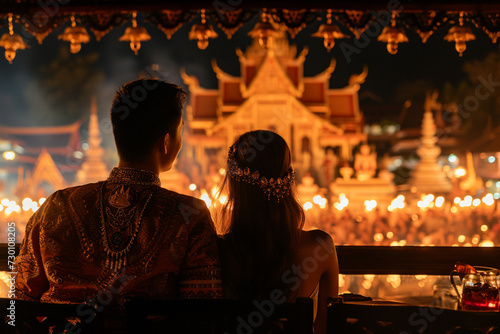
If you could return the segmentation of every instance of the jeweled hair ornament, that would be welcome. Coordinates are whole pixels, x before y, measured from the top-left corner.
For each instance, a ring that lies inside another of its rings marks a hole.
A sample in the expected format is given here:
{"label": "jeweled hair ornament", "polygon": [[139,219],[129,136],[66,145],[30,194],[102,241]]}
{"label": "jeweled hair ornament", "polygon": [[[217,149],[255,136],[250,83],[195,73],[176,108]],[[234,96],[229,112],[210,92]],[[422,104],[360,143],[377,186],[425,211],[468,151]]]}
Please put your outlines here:
{"label": "jeweled hair ornament", "polygon": [[259,171],[252,171],[247,167],[242,170],[236,160],[236,148],[234,144],[229,149],[227,162],[228,166],[227,174],[235,180],[245,182],[254,185],[259,186],[268,197],[269,201],[272,195],[277,198],[278,203],[283,196],[290,193],[295,179],[295,173],[292,167],[290,167],[284,176],[276,179],[272,178],[267,179],[265,176],[261,176]]}

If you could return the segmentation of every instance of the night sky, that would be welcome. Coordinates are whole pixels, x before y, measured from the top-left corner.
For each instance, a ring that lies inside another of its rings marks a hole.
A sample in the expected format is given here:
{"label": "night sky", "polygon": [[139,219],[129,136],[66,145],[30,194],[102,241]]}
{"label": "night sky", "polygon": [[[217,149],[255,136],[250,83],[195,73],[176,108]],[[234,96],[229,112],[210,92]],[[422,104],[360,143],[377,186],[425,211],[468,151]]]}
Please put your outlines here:
{"label": "night sky", "polygon": [[[498,45],[493,44],[483,31],[473,28],[478,40],[467,43],[467,49],[461,58],[455,50],[454,43],[444,42],[443,37],[449,28],[442,29],[434,33],[425,44],[421,43],[420,37],[412,31],[406,31],[410,42],[401,44],[397,55],[391,55],[387,52],[385,43],[378,42],[375,37],[368,37],[368,45],[360,50],[349,59],[343,54],[340,45],[343,41],[353,45],[353,38],[339,41],[330,53],[324,48],[322,39],[309,37],[318,29],[320,21],[301,31],[292,42],[297,45],[299,53],[306,45],[310,48],[305,64],[305,75],[310,76],[320,73],[329,65],[331,58],[336,58],[337,65],[331,79],[331,88],[342,87],[346,85],[350,75],[361,72],[364,64],[368,66],[369,72],[366,81],[361,88],[360,94],[372,93],[378,95],[388,104],[393,103],[395,91],[403,82],[424,79],[432,80],[438,86],[447,81],[456,82],[465,78],[462,68],[466,61],[484,58],[488,52],[498,51]],[[232,39],[228,39],[222,31],[216,27],[219,38],[211,40],[207,50],[198,50],[195,41],[189,41],[187,36],[192,23],[182,26],[169,41],[161,30],[146,23],[138,22],[146,27],[153,39],[143,43],[138,56],[134,55],[127,43],[117,41],[130,22],[119,28],[111,31],[98,43],[90,31],[92,38],[91,42],[83,45],[79,54],[98,52],[100,56],[97,65],[106,77],[101,86],[97,88],[98,109],[101,117],[106,117],[114,92],[122,83],[136,78],[153,64],[158,64],[161,77],[179,84],[183,84],[180,74],[180,68],[184,67],[187,73],[198,77],[202,86],[208,88],[217,88],[217,80],[209,62],[215,58],[221,69],[233,75],[239,75],[239,65],[235,50],[237,48],[245,49],[251,41],[247,34],[256,21],[254,20],[236,32]],[[4,58],[0,59],[0,123],[10,125],[34,125],[26,115],[29,109],[36,109],[45,103],[36,78],[41,66],[46,65],[56,56],[61,46],[69,48],[69,43],[57,40],[57,35],[61,33],[62,28],[48,36],[40,46],[34,37],[28,41],[32,48],[18,52],[13,64],[9,64]],[[15,32],[21,28],[15,24]],[[5,26],[1,33],[8,31]]]}

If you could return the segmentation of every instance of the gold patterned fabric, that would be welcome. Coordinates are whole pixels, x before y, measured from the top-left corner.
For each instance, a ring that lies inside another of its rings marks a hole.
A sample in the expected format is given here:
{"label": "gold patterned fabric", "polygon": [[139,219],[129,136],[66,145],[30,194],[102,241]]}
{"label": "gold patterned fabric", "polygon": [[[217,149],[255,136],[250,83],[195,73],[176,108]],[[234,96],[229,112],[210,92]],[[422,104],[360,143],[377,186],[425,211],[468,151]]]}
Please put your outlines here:
{"label": "gold patterned fabric", "polygon": [[118,299],[131,297],[152,298],[221,298],[220,265],[216,242],[216,232],[208,210],[203,201],[161,188],[158,176],[150,172],[124,168],[114,168],[107,181],[56,191],[29,220],[19,255],[16,259],[16,298],[21,299],[60,303],[79,303],[108,291],[116,293]]}

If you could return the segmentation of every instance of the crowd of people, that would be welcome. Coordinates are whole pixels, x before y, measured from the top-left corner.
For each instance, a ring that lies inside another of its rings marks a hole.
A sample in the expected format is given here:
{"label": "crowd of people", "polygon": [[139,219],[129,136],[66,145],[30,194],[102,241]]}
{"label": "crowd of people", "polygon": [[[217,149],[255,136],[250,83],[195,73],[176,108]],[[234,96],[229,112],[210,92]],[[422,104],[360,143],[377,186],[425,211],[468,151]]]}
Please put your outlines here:
{"label": "crowd of people", "polygon": [[452,246],[462,246],[495,245],[500,244],[500,221],[497,212],[488,207],[472,209],[473,208],[462,209],[454,213],[438,208],[429,208],[422,211],[417,207],[412,209],[403,209],[390,212],[386,210],[382,211],[375,207],[373,211],[344,209],[340,214],[332,210],[321,210],[317,226],[330,234],[337,245],[377,245]]}

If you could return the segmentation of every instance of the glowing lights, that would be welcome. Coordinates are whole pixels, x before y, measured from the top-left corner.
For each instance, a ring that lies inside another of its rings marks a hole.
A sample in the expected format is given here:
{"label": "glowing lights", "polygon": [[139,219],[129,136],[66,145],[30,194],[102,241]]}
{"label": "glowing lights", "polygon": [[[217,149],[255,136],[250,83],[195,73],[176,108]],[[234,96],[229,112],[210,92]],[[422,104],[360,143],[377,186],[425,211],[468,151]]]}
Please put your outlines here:
{"label": "glowing lights", "polygon": [[433,200],[435,198],[433,194],[428,194],[430,195],[423,195],[421,196],[421,200],[417,202],[417,206],[421,209],[432,207],[434,206]]}
{"label": "glowing lights", "polygon": [[25,206],[31,205],[32,201],[30,198],[25,198],[24,200],[23,198],[22,205]]}
{"label": "glowing lights", "polygon": [[389,231],[390,232],[387,232],[386,236],[388,239],[392,239],[394,235],[393,232]]}
{"label": "glowing lights", "polygon": [[320,195],[315,195],[313,199],[313,203],[314,203],[320,206],[322,209],[326,207],[327,200]]}
{"label": "glowing lights", "polygon": [[443,206],[445,200],[443,196],[440,196],[436,198],[435,202],[435,206],[439,208]]}
{"label": "glowing lights", "polygon": [[457,162],[458,158],[455,154],[450,154],[448,157],[448,161],[451,163],[453,163]]}
{"label": "glowing lights", "polygon": [[484,232],[488,231],[488,226],[484,224],[480,226],[480,228],[482,232]]}
{"label": "glowing lights", "polygon": [[223,205],[225,205],[227,203],[228,199],[229,198],[225,195],[220,195],[218,198],[219,203]]}
{"label": "glowing lights", "polygon": [[16,156],[15,152],[11,151],[7,151],[3,153],[3,158],[6,160],[10,161],[14,160]]}
{"label": "glowing lights", "polygon": [[403,195],[398,195],[391,203],[388,207],[388,211],[391,212],[396,209],[403,209],[405,206],[405,202],[404,204],[405,198]]}
{"label": "glowing lights", "polygon": [[462,243],[466,240],[466,236],[464,235],[459,235],[458,240],[461,244]]}
{"label": "glowing lights", "polygon": [[365,210],[368,211],[372,211],[376,206],[377,208],[377,202],[374,200],[366,200],[365,202],[364,200]]}
{"label": "glowing lights", "polygon": [[362,285],[363,288],[367,290],[368,290],[372,287],[372,283],[370,281],[366,280],[364,280],[361,285]]}
{"label": "glowing lights", "polygon": [[224,168],[220,168],[219,171],[218,171],[221,176],[224,176],[226,174],[226,170]]}
{"label": "glowing lights", "polygon": [[382,233],[381,233],[376,233],[373,238],[375,240],[373,241],[380,242],[384,239],[384,237]]}
{"label": "glowing lights", "polygon": [[212,186],[211,193],[211,194],[214,199],[217,195],[219,191],[219,188],[215,186],[213,188]]}
{"label": "glowing lights", "polygon": [[488,158],[488,162],[490,163],[494,163],[496,160],[497,159],[493,156],[489,156]]}
{"label": "glowing lights", "polygon": [[456,204],[459,204],[461,200],[460,197],[455,197],[453,202]]}
{"label": "glowing lights", "polygon": [[481,200],[477,198],[472,201],[472,205],[476,207],[480,205],[481,201]]}
{"label": "glowing lights", "polygon": [[387,282],[391,284],[393,288],[397,288],[399,287],[401,283],[401,279],[400,275],[388,275],[386,279]]}
{"label": "glowing lights", "polygon": [[452,207],[450,210],[451,213],[455,213],[459,210],[455,207]]}
{"label": "glowing lights", "polygon": [[189,190],[191,191],[195,191],[197,188],[198,187],[194,184],[190,184],[189,186]]}
{"label": "glowing lights", "polygon": [[495,202],[492,194],[490,193],[486,194],[482,199],[482,202],[487,205],[490,206],[494,204]]}
{"label": "glowing lights", "polygon": [[312,209],[313,205],[311,202],[305,202],[303,205],[304,210],[307,210],[305,211]]}
{"label": "glowing lights", "polygon": [[481,247],[494,247],[494,243],[492,241],[488,240],[485,240],[479,243],[480,248]]}
{"label": "glowing lights", "polygon": [[345,194],[341,193],[339,196],[339,202],[334,203],[334,207],[338,210],[340,211],[344,209],[349,204],[349,200],[346,198]]}
{"label": "glowing lights", "polygon": [[43,198],[43,197],[39,199],[38,203],[41,205],[43,205],[43,204],[46,200],[46,198]]}
{"label": "glowing lights", "polygon": [[472,196],[469,195],[465,197],[464,200],[460,201],[459,204],[460,207],[470,207],[472,204]]}
{"label": "glowing lights", "polygon": [[467,172],[466,172],[465,168],[461,167],[459,167],[454,170],[454,175],[457,179],[458,178],[465,176]]}
{"label": "glowing lights", "polygon": [[212,201],[209,196],[206,190],[202,189],[200,199],[204,201],[206,204],[208,208],[210,208],[212,204]]}

